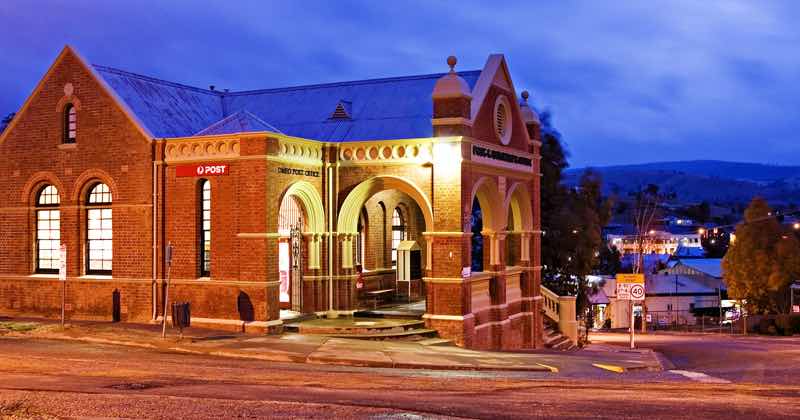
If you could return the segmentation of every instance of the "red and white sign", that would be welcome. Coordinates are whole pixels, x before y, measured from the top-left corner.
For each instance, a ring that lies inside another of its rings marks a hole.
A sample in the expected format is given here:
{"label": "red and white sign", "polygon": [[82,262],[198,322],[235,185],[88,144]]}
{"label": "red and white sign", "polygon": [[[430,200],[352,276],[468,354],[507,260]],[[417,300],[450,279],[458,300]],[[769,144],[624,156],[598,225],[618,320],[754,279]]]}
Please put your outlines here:
{"label": "red and white sign", "polygon": [[645,291],[643,285],[639,284],[633,284],[630,288],[630,294],[631,300],[639,301],[640,300],[644,300],[645,296]]}
{"label": "red and white sign", "polygon": [[194,177],[217,176],[229,175],[229,164],[209,163],[202,163],[204,164],[184,165],[176,166],[176,177]]}
{"label": "red and white sign", "polygon": [[67,275],[67,254],[66,245],[62,244],[60,247],[59,275],[59,281],[66,281]]}

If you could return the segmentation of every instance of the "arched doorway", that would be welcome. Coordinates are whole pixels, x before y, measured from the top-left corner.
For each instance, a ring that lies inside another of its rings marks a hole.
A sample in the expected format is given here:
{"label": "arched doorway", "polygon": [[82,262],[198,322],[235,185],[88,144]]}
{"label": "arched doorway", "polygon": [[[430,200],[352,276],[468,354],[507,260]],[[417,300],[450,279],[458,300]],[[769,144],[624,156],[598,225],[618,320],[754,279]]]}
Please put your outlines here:
{"label": "arched doorway", "polygon": [[317,310],[320,303],[304,302],[303,277],[309,271],[312,275],[321,268],[321,241],[324,231],[324,210],[318,189],[311,183],[304,181],[298,181],[291,184],[284,193],[280,202],[277,224],[278,244],[279,300],[281,309],[302,312]]}
{"label": "arched doorway", "polygon": [[297,312],[302,312],[303,254],[303,237],[301,233],[305,231],[306,217],[301,202],[293,195],[286,194],[283,199],[279,209],[278,223],[279,243],[278,249],[279,289],[279,299],[281,309],[290,309]]}

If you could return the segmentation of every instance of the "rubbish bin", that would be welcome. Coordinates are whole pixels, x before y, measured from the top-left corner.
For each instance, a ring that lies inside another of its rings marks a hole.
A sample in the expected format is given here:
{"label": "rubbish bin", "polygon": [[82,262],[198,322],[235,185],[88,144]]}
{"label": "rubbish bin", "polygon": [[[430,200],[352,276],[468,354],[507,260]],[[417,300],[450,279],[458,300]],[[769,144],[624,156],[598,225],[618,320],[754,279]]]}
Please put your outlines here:
{"label": "rubbish bin", "polygon": [[173,326],[181,330],[184,328],[190,327],[191,320],[190,309],[190,302],[174,302],[172,305],[172,320]]}

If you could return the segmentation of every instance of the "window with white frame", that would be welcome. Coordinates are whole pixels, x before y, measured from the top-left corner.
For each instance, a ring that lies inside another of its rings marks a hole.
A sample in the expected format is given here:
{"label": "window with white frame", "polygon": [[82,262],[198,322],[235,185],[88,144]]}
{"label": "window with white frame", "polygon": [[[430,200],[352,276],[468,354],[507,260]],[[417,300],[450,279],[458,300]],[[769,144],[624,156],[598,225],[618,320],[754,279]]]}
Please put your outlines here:
{"label": "window with white frame", "polygon": [[211,259],[211,186],[209,180],[202,180],[200,184],[200,206],[201,210],[200,223],[200,273],[202,277],[210,277]]}
{"label": "window with white frame", "polygon": [[392,248],[391,252],[392,262],[392,268],[396,268],[397,262],[397,250],[400,242],[406,239],[406,228],[401,210],[396,207],[393,212],[392,217]]}
{"label": "window with white frame", "polygon": [[98,183],[91,188],[88,194],[86,202],[87,210],[87,231],[86,235],[87,259],[86,274],[93,274],[112,275],[113,249],[112,210],[111,206],[112,200],[110,189],[106,184]]}
{"label": "window with white frame", "polygon": [[41,189],[37,197],[36,206],[36,273],[57,273],[59,268],[60,250],[60,212],[59,208],[60,200],[59,193],[56,187],[48,185]]}
{"label": "window with white frame", "polygon": [[63,136],[62,143],[76,143],[77,125],[77,114],[76,109],[74,105],[70,103],[65,106],[63,113],[64,122],[63,123]]}

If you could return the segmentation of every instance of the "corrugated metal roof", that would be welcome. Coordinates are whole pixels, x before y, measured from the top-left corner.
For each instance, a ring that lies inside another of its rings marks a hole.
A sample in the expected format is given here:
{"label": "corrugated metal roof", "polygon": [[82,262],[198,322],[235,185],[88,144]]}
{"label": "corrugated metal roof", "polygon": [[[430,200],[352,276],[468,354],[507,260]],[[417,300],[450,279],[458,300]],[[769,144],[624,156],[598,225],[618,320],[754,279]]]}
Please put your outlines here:
{"label": "corrugated metal roof", "polygon": [[209,135],[214,135],[238,133],[245,132],[268,131],[270,132],[281,133],[278,129],[249,112],[245,110],[241,110],[217,122],[195,134],[196,136]]}
{"label": "corrugated metal roof", "polygon": [[[343,141],[427,137],[432,136],[432,93],[435,82],[446,73],[345,82],[239,92],[219,92],[178,84],[102,66],[94,65],[96,70],[126,103],[156,137],[187,137],[208,129],[237,112],[244,111],[289,135],[326,141]],[[340,101],[348,101],[351,105],[349,120],[330,118]],[[472,90],[481,72],[477,71],[459,72]]]}
{"label": "corrugated metal roof", "polygon": [[126,103],[152,134],[157,137],[181,137],[190,136],[222,119],[223,115],[220,96],[212,91],[160,80],[107,67],[94,65],[95,69]]}
{"label": "corrugated metal roof", "polygon": [[648,275],[645,280],[645,289],[647,295],[666,295],[678,293],[681,294],[710,294],[717,293],[718,288],[725,289],[721,281],[717,279],[712,284],[708,278],[707,281],[697,277],[681,275]]}
{"label": "corrugated metal roof", "polygon": [[717,259],[704,258],[700,259],[681,259],[680,264],[687,266],[713,277],[722,278],[722,267],[721,269],[722,259]]}

